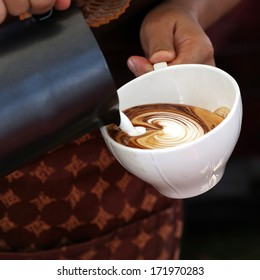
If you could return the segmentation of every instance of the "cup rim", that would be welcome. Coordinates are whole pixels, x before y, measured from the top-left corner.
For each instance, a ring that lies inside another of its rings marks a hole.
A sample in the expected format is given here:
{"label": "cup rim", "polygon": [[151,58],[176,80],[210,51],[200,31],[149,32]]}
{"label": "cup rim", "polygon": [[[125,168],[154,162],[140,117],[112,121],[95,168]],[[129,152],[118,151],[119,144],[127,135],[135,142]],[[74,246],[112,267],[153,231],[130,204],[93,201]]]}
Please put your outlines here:
{"label": "cup rim", "polygon": [[[217,131],[222,129],[226,122],[228,122],[234,115],[237,107],[238,107],[241,100],[241,95],[239,86],[235,79],[229,74],[223,70],[217,67],[203,64],[181,64],[177,65],[173,65],[162,68],[149,72],[130,81],[121,87],[120,86],[119,90],[125,87],[130,85],[131,83],[153,74],[158,71],[168,71],[172,69],[181,68],[192,68],[190,67],[208,69],[212,71],[220,73],[228,78],[233,85],[235,90],[235,98],[234,103],[229,113],[225,119],[221,123],[211,130],[205,134],[198,138],[186,143],[183,143],[177,146],[164,148],[142,149],[130,147],[124,145],[119,143],[110,137],[105,126],[101,128],[101,132],[109,137],[111,141],[114,145],[119,147],[124,150],[136,151],[137,149],[141,153],[166,153],[170,151],[180,150],[185,149],[192,145],[198,144],[208,138],[213,134],[217,133]],[[151,104],[150,102],[146,104]],[[120,103],[119,106],[120,108]]]}

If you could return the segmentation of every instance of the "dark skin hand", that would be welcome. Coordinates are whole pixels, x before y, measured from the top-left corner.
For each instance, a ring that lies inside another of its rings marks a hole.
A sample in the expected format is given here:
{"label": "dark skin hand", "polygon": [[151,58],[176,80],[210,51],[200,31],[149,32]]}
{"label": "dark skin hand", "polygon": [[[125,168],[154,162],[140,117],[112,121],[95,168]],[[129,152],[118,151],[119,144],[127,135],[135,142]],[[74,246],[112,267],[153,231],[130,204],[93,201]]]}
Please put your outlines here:
{"label": "dark skin hand", "polygon": [[165,0],[146,15],[143,21],[140,32],[140,38],[145,56],[131,56],[128,60],[128,66],[133,73],[138,76],[153,70],[153,64],[160,62],[167,62],[168,65],[173,65],[187,63],[194,63],[215,65],[214,56],[214,49],[209,39],[204,30],[215,22],[240,2],[242,0]]}

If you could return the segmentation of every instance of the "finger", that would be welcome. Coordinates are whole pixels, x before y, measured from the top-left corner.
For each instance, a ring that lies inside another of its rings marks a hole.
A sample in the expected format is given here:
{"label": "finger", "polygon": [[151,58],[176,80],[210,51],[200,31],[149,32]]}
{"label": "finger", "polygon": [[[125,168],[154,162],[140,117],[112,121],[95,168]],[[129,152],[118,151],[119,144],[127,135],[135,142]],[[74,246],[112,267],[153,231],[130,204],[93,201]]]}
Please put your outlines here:
{"label": "finger", "polygon": [[148,27],[141,31],[141,37],[143,48],[147,56],[152,64],[163,61],[168,62],[172,61],[176,55],[174,48],[173,41],[173,28],[170,24],[165,24],[163,20]]}
{"label": "finger", "polygon": [[71,0],[56,0],[54,7],[55,9],[60,10],[64,10],[68,8],[69,8],[70,4],[71,4]]}
{"label": "finger", "polygon": [[160,51],[155,51],[150,57],[149,61],[153,64],[160,62],[168,62],[166,63],[173,61],[176,55],[175,52],[168,50],[158,50]]}
{"label": "finger", "polygon": [[152,65],[147,58],[139,56],[132,56],[128,58],[127,64],[129,68],[134,74],[136,77],[148,72],[152,71],[153,70],[153,66]]}
{"label": "finger", "polygon": [[55,0],[30,0],[30,6],[31,4],[30,13],[35,14],[40,14],[48,12],[51,8],[52,9],[55,3]]}
{"label": "finger", "polygon": [[17,16],[22,14],[28,11],[30,7],[30,4],[28,0],[17,0],[9,1],[5,0],[5,6],[8,13],[14,16]]}
{"label": "finger", "polygon": [[0,23],[1,23],[5,20],[7,13],[6,6],[5,8],[5,3],[1,0],[0,1]]}

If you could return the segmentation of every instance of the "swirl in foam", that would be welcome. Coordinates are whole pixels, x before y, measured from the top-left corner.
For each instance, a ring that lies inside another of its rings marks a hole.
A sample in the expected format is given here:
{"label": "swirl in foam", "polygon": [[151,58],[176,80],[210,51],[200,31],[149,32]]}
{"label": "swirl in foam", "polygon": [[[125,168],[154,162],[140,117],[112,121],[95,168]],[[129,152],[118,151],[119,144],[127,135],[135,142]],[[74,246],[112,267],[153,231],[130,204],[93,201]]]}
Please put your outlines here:
{"label": "swirl in foam", "polygon": [[151,126],[147,133],[135,139],[136,144],[140,147],[140,146],[152,149],[153,148],[164,148],[176,146],[183,143],[191,141],[205,134],[203,128],[194,121],[184,116],[179,115],[175,113],[167,113],[167,115],[158,112],[158,116],[154,119],[153,117],[149,119],[149,114],[147,114],[146,118]]}
{"label": "swirl in foam", "polygon": [[215,127],[223,120],[223,117],[204,109],[192,106],[172,104],[150,104],[148,105],[143,105],[130,108],[124,112],[135,126],[141,126],[146,128],[146,133],[141,135],[132,137],[114,126],[108,126],[108,131],[111,137],[116,141],[124,145],[131,147],[143,149],[168,148],[192,141],[200,137]]}

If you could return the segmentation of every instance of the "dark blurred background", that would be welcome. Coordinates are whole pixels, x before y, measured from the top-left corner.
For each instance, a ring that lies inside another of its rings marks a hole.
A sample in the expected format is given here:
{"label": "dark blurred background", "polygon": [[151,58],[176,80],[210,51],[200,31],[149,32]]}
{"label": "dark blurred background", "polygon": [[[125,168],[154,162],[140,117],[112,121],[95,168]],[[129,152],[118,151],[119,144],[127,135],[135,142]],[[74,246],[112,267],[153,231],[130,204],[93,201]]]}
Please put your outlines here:
{"label": "dark blurred background", "polygon": [[260,259],[260,137],[260,52],[260,0],[244,0],[241,4],[208,31],[209,36],[214,44],[216,61],[217,66],[232,75],[237,81],[240,87],[243,103],[243,122],[240,138],[227,166],[225,174],[220,183],[207,193],[197,197],[184,200],[184,217],[185,221],[184,236],[182,243],[181,259]]}

